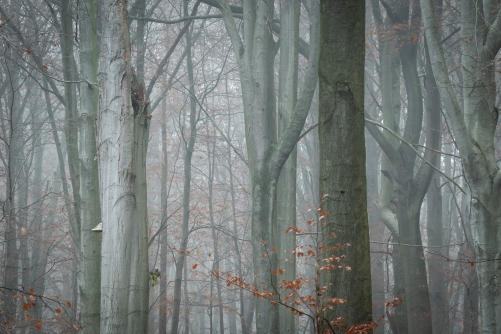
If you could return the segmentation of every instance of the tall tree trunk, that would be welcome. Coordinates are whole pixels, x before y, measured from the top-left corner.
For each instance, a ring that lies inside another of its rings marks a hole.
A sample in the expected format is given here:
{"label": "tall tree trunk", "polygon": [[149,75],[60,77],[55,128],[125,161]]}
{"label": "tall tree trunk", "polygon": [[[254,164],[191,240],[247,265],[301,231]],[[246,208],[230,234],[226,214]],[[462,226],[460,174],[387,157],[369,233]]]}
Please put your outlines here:
{"label": "tall tree trunk", "polygon": [[77,84],[78,76],[76,72],[76,65],[74,57],[73,40],[74,40],[73,23],[73,13],[71,8],[72,0],[61,0],[61,31],[60,36],[63,76],[65,81],[64,85],[65,89],[64,102],[65,100],[65,135],[67,147],[69,172],[70,172],[73,197],[74,217],[76,223],[75,236],[75,242],[77,249],[80,247],[80,230],[81,226],[80,219],[80,170],[78,140],[78,131],[77,116],[78,112],[77,103]]}
{"label": "tall tree trunk", "polygon": [[[441,96],[446,108],[449,123],[461,156],[465,176],[470,190],[471,210],[471,222],[478,278],[482,332],[493,333],[501,331],[501,302],[501,265],[499,260],[501,252],[501,207],[499,203],[501,199],[501,172],[496,162],[493,139],[500,111],[495,108],[496,87],[494,58],[501,46],[501,11],[485,15],[482,2],[475,3],[468,1],[461,1],[461,16],[462,22],[461,33],[463,41],[462,50],[463,54],[462,61],[464,112],[460,107],[449,78],[432,0],[421,0],[426,36],[429,44],[431,63]],[[491,26],[488,18],[496,18]]]}
{"label": "tall tree trunk", "polygon": [[[299,37],[299,22],[300,0],[280,0],[280,17],[281,27],[280,50],[279,88],[278,105],[278,130],[281,135],[287,126],[292,116],[297,99],[298,73],[298,54],[297,49]],[[281,170],[277,190],[277,206],[275,240],[274,244],[277,249],[277,268],[284,268],[284,274],[278,276],[277,281],[293,281],[296,277],[296,258],[293,253],[296,243],[296,233],[292,231],[286,234],[286,229],[291,226],[296,228],[296,193],[297,147],[294,147]],[[295,333],[295,316],[287,307],[279,307],[279,333]],[[288,290],[279,291],[282,299],[294,291]],[[290,303],[295,302],[292,298]]]}
{"label": "tall tree trunk", "polygon": [[[322,199],[322,211],[328,212],[332,217],[326,217],[320,221],[327,251],[321,257],[326,258],[346,255],[345,263],[349,268],[335,269],[325,272],[322,285],[328,286],[326,295],[330,298],[339,298],[347,300],[346,304],[336,305],[334,310],[325,312],[326,321],[332,321],[338,317],[347,318],[347,325],[364,324],[372,322],[371,294],[370,250],[367,206],[364,123],[364,84],[365,28],[365,3],[357,0],[342,2],[322,0],[320,10],[320,54],[319,69],[320,95],[319,118],[320,157],[320,195]],[[351,244],[342,250],[335,249],[337,244],[346,245]]]}
{"label": "tall tree trunk", "polygon": [[99,100],[99,88],[97,84],[98,60],[97,7],[96,0],[85,0],[79,4],[80,50],[80,67],[82,79],[87,81],[80,84],[79,137],[80,151],[80,220],[81,224],[80,237],[79,277],[80,309],[81,324],[84,333],[98,333],[100,324],[100,302],[101,296],[99,287],[101,283],[101,234],[90,231],[101,222],[101,214],[98,163],[96,159],[96,137],[95,120],[98,114]]}
{"label": "tall tree trunk", "polygon": [[160,251],[160,270],[161,274],[160,278],[159,315],[159,334],[167,334],[167,259],[168,249],[167,229],[166,225],[167,215],[167,181],[168,171],[167,148],[167,117],[166,98],[164,98],[161,103],[162,111],[161,109],[162,117],[161,131],[162,137],[162,161],[161,184],[161,196],[162,222],[161,227],[163,230],[160,235],[161,250]]}
{"label": "tall tree trunk", "polygon": [[[174,299],[171,329],[171,334],[178,334],[181,299],[181,287],[183,276],[182,270],[186,260],[186,253],[189,233],[190,203],[191,179],[191,162],[195,144],[198,118],[196,103],[196,99],[194,87],[193,70],[193,63],[191,49],[192,45],[191,36],[191,32],[187,30],[186,37],[187,43],[186,48],[187,54],[186,58],[189,84],[189,91],[190,109],[189,122],[190,126],[189,131],[189,136],[185,143],[184,175],[183,198],[183,219],[180,252],[176,264],[174,292]],[[187,3],[185,1],[185,12],[187,11],[186,7]]]}
{"label": "tall tree trunk", "polygon": [[[395,214],[398,226],[398,231],[391,231],[395,236],[398,232],[398,252],[402,255],[401,264],[405,295],[404,299],[407,315],[408,328],[402,332],[411,331],[432,332],[427,276],[420,231],[419,218],[422,202],[431,180],[432,168],[423,161],[416,172],[415,167],[416,151],[406,143],[419,144],[423,115],[423,109],[421,85],[417,69],[417,44],[411,36],[416,36],[420,14],[420,10],[411,10],[411,1],[400,1],[392,7],[385,3],[386,10],[396,32],[399,44],[399,53],[407,96],[407,115],[404,130],[402,136],[407,143],[401,142],[397,148],[376,130],[373,125],[367,127],[379,143],[391,163],[391,169],[382,171],[392,184],[392,201],[395,209],[388,212],[389,216]],[[436,150],[438,143],[438,137],[427,133],[427,146]],[[428,150],[425,155],[427,161],[438,158]],[[387,129],[392,129],[386,123]],[[383,220],[386,215],[382,212]]]}
{"label": "tall tree trunk", "polygon": [[[213,272],[219,272],[220,268],[220,263],[221,259],[219,253],[218,236],[215,225],[213,207],[213,186],[215,167],[215,152],[216,146],[214,140],[208,140],[207,142],[208,166],[209,170],[208,183],[208,194],[209,216],[211,227],[211,234],[213,241],[214,257]],[[224,334],[224,312],[222,295],[221,280],[216,280],[217,298],[219,310],[219,333]],[[211,136],[214,134],[209,134],[207,135]]]}
{"label": "tall tree trunk", "polygon": [[[309,62],[301,93],[295,106],[293,116],[277,142],[275,119],[273,76],[273,59],[275,55],[275,45],[269,25],[273,18],[274,6],[273,0],[243,1],[244,25],[243,38],[240,37],[227,0],[217,0],[237,59],[242,89],[246,134],[246,142],[249,159],[248,165],[250,170],[252,195],[252,233],[254,282],[261,292],[272,293],[276,287],[276,276],[272,274],[277,262],[276,253],[272,252],[274,237],[276,228],[273,224],[276,218],[276,188],[281,169],[295,146],[305,121],[314,92],[317,79],[318,35],[318,5],[316,1],[312,2],[311,35]],[[256,303],[256,324],[258,333],[278,332],[278,309],[273,306],[267,298],[257,298]]]}
{"label": "tall tree trunk", "polygon": [[65,208],[67,212],[68,216],[69,229],[72,239],[74,243],[78,242],[78,226],[76,222],[74,211],[74,207],[71,205],[67,180],[66,168],[62,144],[59,138],[58,130],[56,124],[54,114],[50,100],[50,96],[48,91],[48,87],[47,80],[44,80],[43,84],[48,116],[56,149],[58,160],[58,167],[60,176],[62,183],[63,192],[65,203]]}
{"label": "tall tree trunk", "polygon": [[[233,243],[237,276],[241,280],[243,280],[242,271],[242,258],[238,238],[238,232],[236,216],[236,206],[233,169],[232,149],[229,144],[227,148],[229,180],[229,184],[231,196],[231,205],[232,213]],[[245,311],[244,290],[239,288],[239,300],[240,308],[239,308],[241,328],[242,334],[247,334],[251,333],[251,323],[247,322],[245,316]],[[228,88],[228,79],[225,83],[228,109],[227,137],[231,139],[231,113]]]}
{"label": "tall tree trunk", "polygon": [[[446,257],[444,251],[442,216],[442,199],[439,173],[434,172],[433,178],[427,194],[427,227],[428,245],[432,251],[431,254],[437,254],[428,256],[429,286],[432,325],[433,333],[438,334],[444,332],[447,318],[447,312],[448,306],[445,294],[444,263],[442,259]],[[441,138],[441,121],[440,96],[431,66],[428,49],[425,44],[426,63],[425,68],[426,73],[425,82],[425,86],[427,94],[425,104],[428,114],[433,115],[432,123],[428,130],[436,133],[436,137]],[[440,159],[437,158],[435,166],[440,170]],[[441,141],[440,139],[437,148],[441,150]]]}
{"label": "tall tree trunk", "polygon": [[[37,108],[33,108],[32,113],[33,124],[38,124],[34,129],[34,135],[33,142],[34,146],[33,165],[33,185],[31,193],[31,200],[30,215],[32,218],[30,222],[30,234],[37,236],[32,238],[32,246],[29,271],[29,286],[35,290],[35,294],[40,295],[40,287],[45,284],[45,274],[46,260],[44,254],[46,250],[43,242],[47,233],[45,233],[44,214],[43,205],[48,203],[44,199],[44,192],[43,165],[45,145],[41,136],[43,124],[41,120],[43,114]],[[35,307],[28,311],[33,320],[41,319],[41,314],[37,314],[37,306],[41,311],[41,306],[36,303]],[[33,334],[36,330],[32,325],[29,332]],[[40,317],[36,318],[35,314]]]}
{"label": "tall tree trunk", "polygon": [[[380,54],[380,85],[381,89],[383,122],[386,127],[396,133],[399,133],[399,129],[401,106],[401,99],[400,82],[401,68],[400,59],[396,47],[396,41],[394,35],[389,33],[391,29],[391,21],[389,17],[383,20],[379,7],[379,2],[376,0],[372,0],[372,6],[374,19],[380,36],[386,36],[381,39]],[[396,214],[393,189],[393,185],[390,179],[382,176],[379,195],[376,205],[383,222],[392,234],[394,241],[398,241],[399,237],[398,222]],[[402,265],[401,251],[399,245],[394,245],[393,248],[392,260],[394,277],[394,284],[393,289],[395,298],[404,296],[405,292],[405,288]],[[392,323],[400,333],[407,333],[408,329],[407,316],[407,306],[403,303],[395,307],[390,323]],[[381,157],[381,170],[388,171],[393,169],[391,160],[383,153]],[[398,146],[398,140],[386,130],[382,133],[387,141],[396,149]]]}
{"label": "tall tree trunk", "polygon": [[131,51],[127,26],[127,2],[123,0],[104,0],[102,10],[103,29],[101,43],[103,54],[100,61],[99,74],[100,94],[100,111],[98,119],[98,155],[103,229],[101,277],[101,333],[128,333],[128,327],[131,256],[131,246],[137,208],[135,189],[135,125],[134,112],[131,99],[131,92],[134,79],[131,64]]}
{"label": "tall tree trunk", "polygon": [[8,90],[8,105],[7,109],[9,122],[9,129],[7,166],[6,198],[3,215],[6,223],[5,234],[5,238],[6,242],[4,254],[3,283],[7,291],[2,294],[2,322],[5,327],[10,328],[13,324],[9,324],[11,318],[16,319],[16,305],[13,299],[15,292],[7,289],[13,289],[18,287],[18,249],[17,244],[18,230],[16,213],[18,209],[16,205],[16,190],[18,186],[17,180],[24,160],[23,151],[22,124],[22,116],[19,92],[17,88],[19,85],[19,68],[9,62],[10,69],[8,73],[11,84]]}

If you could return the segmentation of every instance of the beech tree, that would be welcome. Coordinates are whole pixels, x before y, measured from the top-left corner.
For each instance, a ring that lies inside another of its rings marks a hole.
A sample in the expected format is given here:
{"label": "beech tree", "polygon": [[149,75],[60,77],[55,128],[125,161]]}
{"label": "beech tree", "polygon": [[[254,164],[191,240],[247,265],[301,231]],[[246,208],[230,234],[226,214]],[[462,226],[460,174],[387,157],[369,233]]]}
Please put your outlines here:
{"label": "beech tree", "polygon": [[[98,156],[102,211],[101,218],[103,223],[101,281],[101,314],[100,331],[108,333],[123,333],[128,331],[130,272],[132,257],[130,244],[132,239],[137,210],[134,188],[136,175],[135,166],[135,112],[132,105],[131,95],[134,79],[131,63],[131,50],[127,25],[127,1],[104,1],[102,8],[103,27],[101,41],[101,54],[99,67],[100,107],[98,122]],[[141,110],[140,116],[144,117]]]}
{"label": "beech tree", "polygon": [[[218,0],[225,25],[237,59],[243,96],[243,105],[246,125],[246,143],[249,160],[248,164],[251,175],[252,193],[252,221],[253,259],[255,274],[255,284],[264,291],[272,291],[276,280],[272,274],[277,262],[276,253],[272,252],[274,236],[274,221],[276,206],[276,188],[281,169],[293,149],[302,130],[316,86],[317,76],[318,50],[318,6],[315,0],[312,4],[309,64],[294,111],[278,141],[276,139],[276,121],[273,72],[272,68],[275,51],[274,41],[269,26],[273,19],[274,1],[243,1],[244,30],[241,38],[227,0]],[[279,330],[278,310],[265,299],[258,299],[256,303],[256,324],[258,333],[275,332]],[[292,38],[294,34],[290,34],[288,38]]]}
{"label": "beech tree", "polygon": [[[368,324],[372,321],[371,282],[365,160],[364,105],[365,3],[356,0],[343,2],[325,0],[321,1],[320,12],[319,112],[320,174],[320,188],[322,220],[322,235],[326,250],[321,254],[324,259],[335,257],[341,252],[346,256],[346,262],[349,270],[342,269],[326,270],[323,276],[323,284],[326,288],[328,297],[348,300],[345,304],[337,305],[333,311],[327,309],[324,316],[326,321],[331,321],[337,318],[346,318],[346,325]],[[347,245],[341,251],[336,245]]]}
{"label": "beech tree", "polygon": [[463,41],[461,47],[462,53],[463,103],[464,113],[461,108],[450,81],[432,1],[421,0],[426,36],[429,44],[431,64],[446,111],[447,120],[461,156],[465,177],[468,183],[471,208],[471,224],[475,253],[477,273],[480,286],[481,331],[498,333],[501,329],[501,306],[499,302],[501,295],[501,285],[499,280],[501,267],[499,263],[500,247],[500,233],[501,213],[499,204],[500,200],[501,172],[497,164],[493,139],[497,124],[499,112],[495,105],[496,97],[495,67],[494,59],[501,47],[501,10],[487,1],[484,7],[483,2],[461,1],[461,34]]}
{"label": "beech tree", "polygon": [[80,275],[79,279],[81,320],[84,333],[99,333],[100,319],[100,301],[101,297],[100,292],[96,287],[100,286],[101,260],[101,234],[92,232],[93,228],[101,222],[101,212],[98,164],[96,158],[96,137],[95,120],[98,114],[99,87],[97,82],[98,66],[98,35],[97,4],[95,0],[81,2],[79,7],[80,49],[80,68],[83,80],[80,85],[79,135],[80,173],[80,219],[81,223],[80,240]]}

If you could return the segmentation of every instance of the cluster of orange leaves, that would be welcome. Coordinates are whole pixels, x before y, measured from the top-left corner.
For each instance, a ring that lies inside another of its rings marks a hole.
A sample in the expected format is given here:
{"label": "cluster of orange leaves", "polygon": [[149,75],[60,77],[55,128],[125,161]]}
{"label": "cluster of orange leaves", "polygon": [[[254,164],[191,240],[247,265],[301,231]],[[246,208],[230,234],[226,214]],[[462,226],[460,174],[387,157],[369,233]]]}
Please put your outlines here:
{"label": "cluster of orange leaves", "polygon": [[[29,293],[17,294],[12,297],[13,300],[24,299],[22,303],[22,308],[24,312],[28,312],[31,308],[36,306],[36,301],[37,297],[33,288],[29,288]],[[25,316],[28,320],[35,320],[34,329],[41,331],[42,329],[42,323],[41,319],[35,319],[28,313],[26,313]],[[9,322],[13,322],[15,318],[11,318],[3,322],[3,326],[7,326]],[[54,308],[54,312],[57,314],[61,314],[63,312],[61,308]],[[78,326],[74,325],[74,328],[77,330],[82,329]],[[71,302],[67,301],[66,304],[69,307],[71,307]],[[45,304],[44,307],[48,307]]]}

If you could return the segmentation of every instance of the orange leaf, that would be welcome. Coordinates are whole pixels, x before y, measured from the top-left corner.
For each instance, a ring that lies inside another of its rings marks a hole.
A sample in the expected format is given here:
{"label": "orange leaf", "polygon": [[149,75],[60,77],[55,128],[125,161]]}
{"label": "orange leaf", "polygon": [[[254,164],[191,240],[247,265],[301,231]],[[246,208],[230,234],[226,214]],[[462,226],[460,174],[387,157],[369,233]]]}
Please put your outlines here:
{"label": "orange leaf", "polygon": [[31,294],[34,294],[35,292],[36,291],[32,288],[29,289],[29,290]]}
{"label": "orange leaf", "polygon": [[62,310],[60,308],[56,308],[54,311],[58,314],[62,313]]}
{"label": "orange leaf", "polygon": [[275,254],[277,252],[276,248],[272,248],[272,250]]}
{"label": "orange leaf", "polygon": [[31,303],[23,303],[23,310],[26,311],[30,309],[31,307]]}
{"label": "orange leaf", "polygon": [[276,275],[277,273],[276,269],[275,271],[274,269],[272,272],[272,275]]}
{"label": "orange leaf", "polygon": [[71,307],[71,302],[67,301],[66,304],[68,307]]}
{"label": "orange leaf", "polygon": [[47,65],[43,65],[43,67],[45,70],[49,70],[48,69]]}
{"label": "orange leaf", "polygon": [[192,267],[193,270],[197,268],[198,264],[194,264]]}
{"label": "orange leaf", "polygon": [[38,324],[37,324],[33,327],[38,330],[42,330],[42,327]]}
{"label": "orange leaf", "polygon": [[26,314],[26,318],[30,320],[32,319],[32,315],[31,317],[30,314]]}
{"label": "orange leaf", "polygon": [[284,268],[279,268],[278,271],[280,275],[284,275]]}
{"label": "orange leaf", "polygon": [[265,254],[263,252],[262,257],[263,258],[265,258]]}

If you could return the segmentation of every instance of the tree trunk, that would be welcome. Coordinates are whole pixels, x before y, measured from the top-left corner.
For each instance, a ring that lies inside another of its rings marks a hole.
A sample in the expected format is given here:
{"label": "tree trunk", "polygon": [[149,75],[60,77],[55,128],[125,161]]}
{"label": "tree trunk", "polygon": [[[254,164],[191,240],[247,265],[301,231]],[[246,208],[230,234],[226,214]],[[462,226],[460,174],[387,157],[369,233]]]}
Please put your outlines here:
{"label": "tree trunk", "polygon": [[[318,24],[317,3],[313,1],[311,24],[311,48],[309,56],[309,62],[300,96],[295,106],[293,115],[285,130],[277,142],[276,136],[273,77],[273,59],[275,55],[275,47],[270,26],[273,17],[274,5],[272,0],[260,0],[256,2],[247,0],[243,1],[244,22],[243,39],[241,39],[227,0],[218,0],[227,31],[230,37],[239,67],[242,90],[246,133],[246,142],[249,159],[248,164],[251,176],[252,202],[252,241],[253,249],[254,281],[260,293],[275,293],[271,298],[275,298],[276,278],[272,273],[277,261],[276,254],[272,251],[276,227],[272,224],[276,218],[276,188],[281,169],[296,144],[305,121],[313,95],[317,78],[317,65],[318,49],[317,38]],[[256,324],[258,333],[278,332],[278,310],[272,306],[268,298],[257,298],[256,303]]]}
{"label": "tree trunk", "polygon": [[[279,89],[278,104],[278,127],[279,135],[283,133],[292,116],[297,99],[298,73],[298,54],[297,50],[299,35],[300,0],[280,0],[280,20],[281,24],[280,53]],[[284,274],[278,276],[277,281],[293,281],[296,277],[296,256],[291,252],[295,250],[296,240],[296,233],[292,231],[286,234],[287,227],[296,227],[296,192],[297,148],[295,146],[281,170],[277,190],[277,206],[275,240],[274,245],[277,249],[277,268],[284,268]],[[279,322],[279,333],[295,334],[295,316],[287,307],[280,307],[278,316]],[[280,293],[282,299],[294,291],[283,289]],[[295,301],[291,298],[290,303]]]}
{"label": "tree trunk", "polygon": [[80,230],[81,226],[80,219],[80,170],[78,140],[78,131],[77,116],[78,112],[77,105],[77,86],[76,82],[78,78],[74,56],[73,42],[74,38],[73,25],[73,14],[71,8],[72,0],[63,0],[61,3],[61,31],[60,36],[63,76],[65,81],[64,85],[65,89],[64,102],[65,100],[65,134],[68,156],[68,165],[71,178],[72,191],[73,195],[74,219],[76,224],[74,241],[78,250],[80,246]]}
{"label": "tree trunk", "polygon": [[79,5],[80,41],[80,67],[82,78],[88,82],[81,82],[80,89],[79,135],[80,151],[80,216],[81,227],[80,234],[80,255],[79,259],[80,267],[79,276],[80,310],[81,323],[84,333],[98,333],[100,324],[100,289],[97,289],[101,282],[101,234],[90,231],[101,222],[101,214],[98,164],[96,158],[96,137],[95,120],[98,114],[99,102],[99,88],[97,84],[98,58],[98,35],[96,31],[97,15],[97,7],[96,0],[87,0]]}
{"label": "tree trunk", "polygon": [[[208,140],[207,143],[208,165],[209,170],[208,183],[208,194],[209,216],[211,227],[211,235],[213,240],[214,258],[213,268],[213,272],[218,273],[220,269],[220,263],[221,259],[219,254],[218,235],[216,232],[213,209],[213,186],[215,166],[215,152],[216,146],[214,140]],[[222,294],[221,284],[221,280],[216,280],[217,298],[219,309],[219,333],[224,334],[224,312]],[[213,136],[214,134],[209,134],[209,136]]]}
{"label": "tree trunk", "polygon": [[[321,46],[319,66],[320,97],[319,116],[320,162],[320,195],[322,199],[322,214],[325,218],[320,221],[327,251],[321,256],[325,259],[346,254],[345,267],[324,272],[322,285],[328,286],[326,295],[330,298],[339,298],[348,300],[345,304],[336,305],[334,310],[325,311],[326,321],[333,321],[336,317],[347,318],[346,325],[366,324],[372,322],[371,294],[370,250],[367,205],[364,123],[364,84],[365,28],[365,3],[358,1],[335,2],[327,0],[322,0],[320,15],[321,28],[320,32]],[[336,249],[337,244],[343,245],[351,244],[340,250]],[[325,305],[331,304],[326,301]]]}
{"label": "tree trunk", "polygon": [[[444,250],[442,216],[442,199],[440,181],[440,176],[435,172],[427,194],[427,227],[428,245],[432,253],[428,258],[429,286],[431,313],[433,333],[437,334],[444,333],[446,326],[448,304],[445,293],[444,268],[444,263],[442,259],[446,257]],[[426,59],[425,72],[426,70],[425,85],[427,94],[425,104],[426,109],[428,109],[429,115],[435,115],[429,130],[435,132],[437,137],[441,138],[441,120],[440,97],[435,79],[432,70],[427,46],[425,46]],[[440,159],[437,159],[435,166],[440,170]],[[439,140],[438,149],[441,150],[441,140]]]}
{"label": "tree trunk", "polygon": [[10,329],[13,324],[9,324],[11,318],[16,319],[16,305],[13,299],[15,292],[7,289],[18,288],[18,248],[17,244],[18,232],[16,212],[18,211],[16,199],[16,190],[18,186],[17,178],[19,174],[24,160],[23,147],[23,136],[22,115],[19,92],[17,88],[19,85],[19,67],[9,63],[10,69],[10,78],[11,84],[8,90],[8,107],[9,129],[7,166],[6,194],[6,198],[3,215],[6,223],[5,232],[4,271],[3,284],[7,290],[2,293],[2,302],[1,307],[4,326]]}
{"label": "tree trunk", "polygon": [[160,279],[160,285],[159,289],[160,293],[159,300],[159,334],[167,334],[167,259],[168,249],[167,228],[166,224],[167,216],[167,181],[168,171],[167,148],[167,119],[166,115],[167,111],[166,104],[166,97],[161,101],[162,107],[162,122],[161,126],[162,140],[162,161],[161,184],[161,208],[163,212],[162,217],[162,222],[161,227],[163,230],[160,235],[160,242],[161,246],[160,255],[160,270],[161,274]]}
{"label": "tree trunk", "polygon": [[[501,12],[484,14],[483,2],[474,3],[467,1],[461,1],[462,24],[461,33],[463,41],[462,50],[463,54],[462,61],[464,112],[460,108],[448,74],[432,0],[421,0],[426,36],[429,44],[431,63],[441,96],[447,111],[448,120],[461,156],[465,177],[469,186],[471,202],[471,212],[470,219],[475,252],[478,281],[482,332],[493,333],[501,331],[501,302],[501,266],[499,262],[501,251],[501,208],[498,204],[501,200],[501,172],[496,162],[493,139],[499,114],[494,104],[496,93],[494,58],[501,46]],[[496,19],[490,26],[485,20],[494,14]]]}
{"label": "tree trunk", "polygon": [[193,70],[193,63],[191,49],[192,45],[191,34],[188,30],[186,34],[187,43],[186,47],[187,53],[186,57],[189,85],[190,114],[189,119],[190,128],[189,129],[189,137],[185,142],[185,148],[186,150],[184,164],[183,210],[183,219],[180,251],[176,263],[173,310],[171,328],[171,334],[178,334],[179,321],[181,301],[181,287],[183,276],[183,267],[186,261],[186,253],[189,234],[190,204],[191,178],[191,162],[195,144],[198,118],[196,103],[196,99],[194,87]]}
{"label": "tree trunk", "polygon": [[102,9],[103,29],[101,43],[103,54],[100,61],[99,75],[100,93],[100,111],[98,119],[98,158],[101,195],[103,231],[101,277],[101,321],[100,330],[104,333],[128,333],[129,298],[131,259],[131,245],[136,216],[135,171],[135,122],[131,96],[133,77],[131,63],[131,51],[127,26],[127,4],[125,0],[105,0]]}

